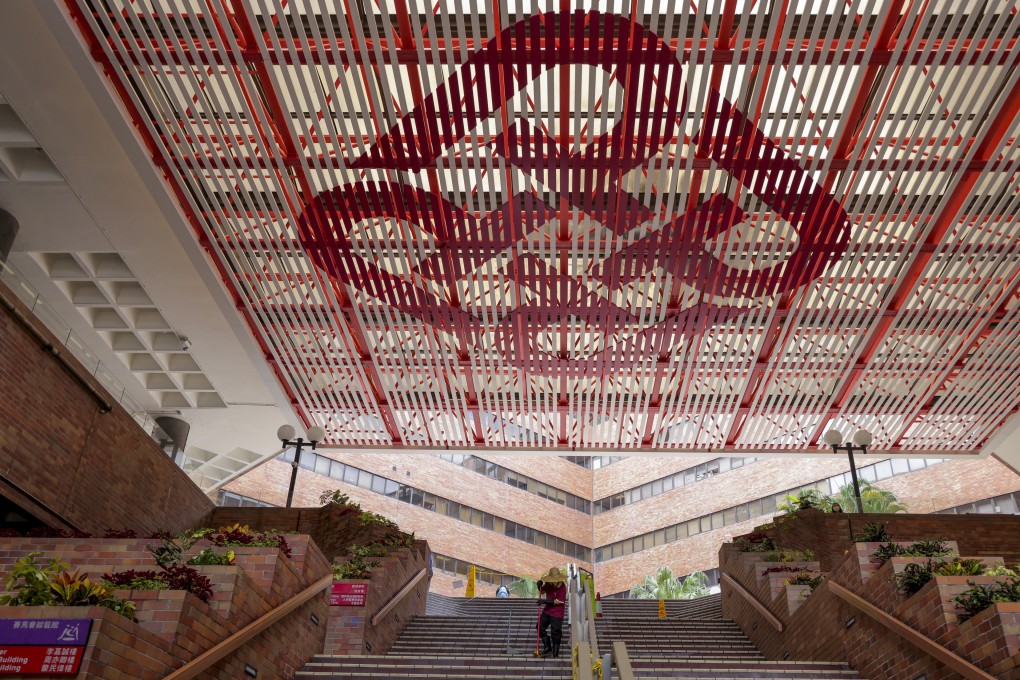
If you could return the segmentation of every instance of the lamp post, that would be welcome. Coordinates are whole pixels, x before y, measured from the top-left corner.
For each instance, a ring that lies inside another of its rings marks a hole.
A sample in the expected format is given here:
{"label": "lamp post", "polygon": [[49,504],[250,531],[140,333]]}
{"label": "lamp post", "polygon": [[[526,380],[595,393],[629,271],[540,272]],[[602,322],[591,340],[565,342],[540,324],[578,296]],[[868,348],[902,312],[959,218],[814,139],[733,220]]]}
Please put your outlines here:
{"label": "lamp post", "polygon": [[301,438],[293,439],[296,431],[292,425],[282,425],[277,432],[277,436],[285,448],[291,446],[295,447],[295,454],[292,463],[292,472],[290,480],[286,504],[287,509],[291,507],[303,445],[310,444],[313,451],[325,435],[324,428],[316,425],[308,429],[306,435],[307,439]]}
{"label": "lamp post", "polygon": [[864,506],[862,500],[853,453],[858,450],[863,454],[867,454],[867,446],[871,444],[873,439],[872,434],[866,430],[861,429],[854,433],[852,442],[843,443],[843,435],[837,430],[833,429],[826,432],[823,440],[832,447],[834,453],[845,451],[848,455],[854,492],[858,513],[864,513]]}

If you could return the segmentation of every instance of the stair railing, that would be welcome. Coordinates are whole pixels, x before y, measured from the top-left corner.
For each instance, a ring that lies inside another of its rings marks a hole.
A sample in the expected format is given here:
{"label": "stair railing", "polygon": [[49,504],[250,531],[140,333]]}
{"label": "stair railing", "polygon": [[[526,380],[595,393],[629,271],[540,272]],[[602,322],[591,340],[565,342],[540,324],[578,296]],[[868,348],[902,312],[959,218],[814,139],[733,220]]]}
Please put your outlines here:
{"label": "stair railing", "polygon": [[404,597],[412,591],[415,587],[428,573],[427,567],[423,567],[405,583],[403,587],[373,615],[370,621],[372,626],[378,625],[385,615],[389,613]]}
{"label": "stair railing", "polygon": [[577,566],[571,563],[568,570],[568,610],[571,628],[571,637],[572,663],[574,670],[574,677],[580,680],[593,680],[593,670],[597,670],[599,680],[604,680],[603,668],[608,668],[611,664],[611,658],[604,661],[600,658],[595,623],[590,607],[591,595],[587,591],[586,582],[581,579]]}
{"label": "stair railing", "polygon": [[244,644],[315,597],[319,596],[332,584],[333,576],[329,574],[219,643],[202,654],[193,659],[180,668],[166,676],[163,680],[192,680],[219,661],[235,651]]}

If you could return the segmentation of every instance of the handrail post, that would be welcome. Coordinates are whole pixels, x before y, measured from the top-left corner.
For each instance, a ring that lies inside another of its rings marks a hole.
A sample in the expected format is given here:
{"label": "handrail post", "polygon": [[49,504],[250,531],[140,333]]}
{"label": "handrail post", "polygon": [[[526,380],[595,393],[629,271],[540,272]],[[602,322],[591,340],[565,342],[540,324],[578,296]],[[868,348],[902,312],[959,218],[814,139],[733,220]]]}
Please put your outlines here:
{"label": "handrail post", "polygon": [[623,641],[615,641],[613,644],[613,652],[620,680],[634,680],[634,675],[625,642]]}

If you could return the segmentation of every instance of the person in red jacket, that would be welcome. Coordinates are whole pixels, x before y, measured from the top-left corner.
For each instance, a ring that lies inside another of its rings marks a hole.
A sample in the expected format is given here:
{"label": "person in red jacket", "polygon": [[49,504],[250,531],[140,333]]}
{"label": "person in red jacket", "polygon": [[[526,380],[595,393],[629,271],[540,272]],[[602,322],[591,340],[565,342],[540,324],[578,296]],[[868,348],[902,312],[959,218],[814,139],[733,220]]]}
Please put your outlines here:
{"label": "person in red jacket", "polygon": [[562,627],[565,610],[564,606],[567,599],[566,576],[559,568],[553,567],[536,581],[540,595],[539,604],[544,606],[539,623],[539,630],[543,645],[542,656],[558,657],[562,635]]}

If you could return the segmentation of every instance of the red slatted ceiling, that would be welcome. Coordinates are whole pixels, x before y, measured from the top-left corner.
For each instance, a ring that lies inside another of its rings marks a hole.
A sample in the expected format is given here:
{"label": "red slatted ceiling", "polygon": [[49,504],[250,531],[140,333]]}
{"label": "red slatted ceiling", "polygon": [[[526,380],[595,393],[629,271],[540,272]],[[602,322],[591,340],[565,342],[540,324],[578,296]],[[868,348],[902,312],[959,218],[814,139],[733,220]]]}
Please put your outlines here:
{"label": "red slatted ceiling", "polygon": [[980,447],[1020,405],[1020,342],[1017,113],[1020,103],[1017,5],[924,0],[825,2],[708,2],[549,3],[290,0],[67,0],[69,12],[163,171],[282,384],[307,422],[326,426],[329,443],[346,446],[435,446],[782,451],[817,451],[824,430],[869,428],[879,449],[960,453]]}

